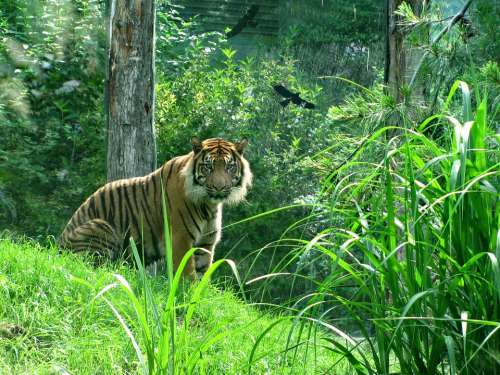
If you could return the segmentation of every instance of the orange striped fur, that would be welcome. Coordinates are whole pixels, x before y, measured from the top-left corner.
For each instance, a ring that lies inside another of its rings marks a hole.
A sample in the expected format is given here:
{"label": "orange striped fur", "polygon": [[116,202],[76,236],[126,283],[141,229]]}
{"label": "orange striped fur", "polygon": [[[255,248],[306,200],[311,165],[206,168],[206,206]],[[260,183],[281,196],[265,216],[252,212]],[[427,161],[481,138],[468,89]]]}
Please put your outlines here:
{"label": "orange striped fur", "polygon": [[192,141],[193,151],[186,155],[175,157],[147,176],[114,181],[106,184],[90,196],[77,210],[69,221],[60,238],[60,246],[76,251],[88,251],[99,256],[116,259],[122,256],[130,258],[129,238],[132,237],[144,255],[144,263],[148,265],[165,257],[165,249],[163,241],[162,186],[166,194],[169,218],[172,234],[174,267],[176,268],[187,251],[194,246],[204,249],[197,251],[194,258],[190,259],[184,273],[193,279],[211,266],[215,246],[220,239],[221,231],[222,207],[223,203],[236,203],[243,200],[251,183],[252,176],[249,165],[243,156],[243,151],[247,143],[246,138],[235,144],[219,138],[209,139],[202,142],[193,137]]}

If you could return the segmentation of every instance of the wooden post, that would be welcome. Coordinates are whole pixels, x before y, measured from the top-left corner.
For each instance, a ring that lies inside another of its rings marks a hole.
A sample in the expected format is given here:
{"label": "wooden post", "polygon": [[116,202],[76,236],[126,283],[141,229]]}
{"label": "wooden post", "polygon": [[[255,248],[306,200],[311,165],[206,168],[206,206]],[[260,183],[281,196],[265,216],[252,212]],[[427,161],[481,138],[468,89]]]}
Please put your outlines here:
{"label": "wooden post", "polygon": [[107,158],[107,181],[145,175],[156,168],[156,150],[153,125],[154,117],[154,98],[155,0],[111,0],[109,32],[109,53],[106,88],[106,102],[108,141]]}

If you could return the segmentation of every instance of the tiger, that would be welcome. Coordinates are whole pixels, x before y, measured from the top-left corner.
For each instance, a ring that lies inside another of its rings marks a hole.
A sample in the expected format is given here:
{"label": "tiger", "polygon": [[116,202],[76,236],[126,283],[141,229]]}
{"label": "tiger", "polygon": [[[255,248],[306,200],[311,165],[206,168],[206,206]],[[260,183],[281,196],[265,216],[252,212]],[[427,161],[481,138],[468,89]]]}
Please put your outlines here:
{"label": "tiger", "polygon": [[61,248],[76,252],[85,251],[95,255],[97,259],[132,259],[129,238],[133,238],[139,249],[145,267],[165,258],[164,233],[164,222],[162,208],[162,196],[166,196],[165,201],[171,234],[174,270],[176,270],[187,251],[193,247],[197,248],[194,257],[191,257],[183,271],[183,275],[191,279],[196,279],[202,276],[213,262],[214,250],[221,237],[222,215],[223,204],[236,204],[244,200],[252,182],[252,174],[248,161],[242,156],[249,141],[245,138],[235,143],[219,138],[212,138],[201,141],[194,136],[191,140],[192,151],[185,155],[174,157],[159,168],[146,176],[118,180],[107,183],[87,198],[75,212],[63,230],[59,242]]}

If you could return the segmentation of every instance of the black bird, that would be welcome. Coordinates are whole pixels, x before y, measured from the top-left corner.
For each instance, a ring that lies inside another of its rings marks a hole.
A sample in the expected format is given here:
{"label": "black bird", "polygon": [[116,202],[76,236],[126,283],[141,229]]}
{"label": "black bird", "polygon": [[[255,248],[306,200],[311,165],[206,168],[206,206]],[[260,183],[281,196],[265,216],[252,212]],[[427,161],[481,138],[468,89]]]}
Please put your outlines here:
{"label": "black bird", "polygon": [[252,4],[247,10],[245,14],[231,30],[226,33],[226,36],[228,39],[237,35],[247,26],[256,27],[257,23],[254,19],[258,12],[260,7],[256,4]]}
{"label": "black bird", "polygon": [[273,88],[276,92],[286,99],[280,102],[280,104],[284,107],[286,107],[290,102],[308,109],[314,109],[315,105],[305,100],[300,97],[300,93],[294,93],[288,90],[288,89],[281,85],[277,85],[273,86]]}

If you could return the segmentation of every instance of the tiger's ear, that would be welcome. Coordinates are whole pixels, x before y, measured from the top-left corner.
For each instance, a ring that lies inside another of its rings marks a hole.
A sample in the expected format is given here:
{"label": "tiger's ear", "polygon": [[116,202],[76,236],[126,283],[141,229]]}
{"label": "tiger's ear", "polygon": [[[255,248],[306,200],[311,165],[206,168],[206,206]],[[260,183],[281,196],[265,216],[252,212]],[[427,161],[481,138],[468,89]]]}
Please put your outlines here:
{"label": "tiger's ear", "polygon": [[248,139],[246,138],[242,138],[240,141],[235,144],[236,149],[239,154],[243,154],[243,153],[245,149],[248,144]]}
{"label": "tiger's ear", "polygon": [[199,153],[202,149],[202,144],[198,138],[193,136],[191,139],[191,143],[193,148],[193,150],[195,154]]}

